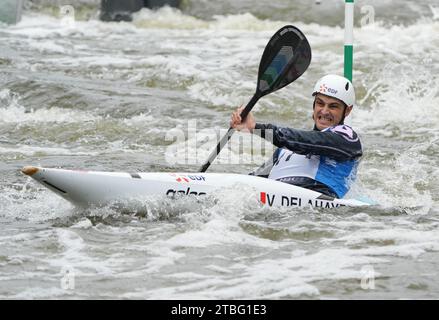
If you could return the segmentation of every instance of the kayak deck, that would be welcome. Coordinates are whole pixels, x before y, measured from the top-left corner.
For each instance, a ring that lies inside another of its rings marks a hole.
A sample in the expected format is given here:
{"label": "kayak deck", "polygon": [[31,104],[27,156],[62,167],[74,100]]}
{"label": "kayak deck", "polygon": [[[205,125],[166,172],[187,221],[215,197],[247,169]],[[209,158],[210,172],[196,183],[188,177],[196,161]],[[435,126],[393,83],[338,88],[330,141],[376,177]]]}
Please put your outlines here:
{"label": "kayak deck", "polygon": [[103,206],[116,202],[124,202],[148,196],[158,197],[195,196],[215,195],[217,191],[226,188],[239,188],[243,186],[251,189],[255,196],[263,206],[311,207],[334,208],[344,206],[365,206],[370,204],[354,199],[338,199],[307,189],[265,178],[250,175],[219,173],[177,173],[159,172],[143,173],[109,172],[61,169],[26,166],[21,172],[31,177],[55,193],[76,205],[83,206]]}

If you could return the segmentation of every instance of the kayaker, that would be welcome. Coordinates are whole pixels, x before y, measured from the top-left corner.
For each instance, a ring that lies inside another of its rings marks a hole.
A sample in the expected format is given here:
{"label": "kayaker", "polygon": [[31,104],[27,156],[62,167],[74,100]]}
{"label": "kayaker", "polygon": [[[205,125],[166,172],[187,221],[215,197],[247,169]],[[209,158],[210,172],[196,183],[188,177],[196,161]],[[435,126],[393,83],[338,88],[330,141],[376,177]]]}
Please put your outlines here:
{"label": "kayaker", "polygon": [[249,113],[242,123],[240,114],[244,107],[239,108],[231,116],[230,126],[238,131],[247,130],[270,141],[277,147],[271,159],[250,174],[269,178],[317,191],[332,197],[341,198],[346,194],[356,176],[357,167],[362,154],[362,147],[359,137],[352,128],[344,123],[345,118],[351,113],[355,100],[355,93],[352,83],[346,78],[336,75],[326,75],[317,81],[312,94],[314,97],[312,117],[314,121],[314,129],[309,131],[276,126],[272,124],[257,123],[252,113]]}

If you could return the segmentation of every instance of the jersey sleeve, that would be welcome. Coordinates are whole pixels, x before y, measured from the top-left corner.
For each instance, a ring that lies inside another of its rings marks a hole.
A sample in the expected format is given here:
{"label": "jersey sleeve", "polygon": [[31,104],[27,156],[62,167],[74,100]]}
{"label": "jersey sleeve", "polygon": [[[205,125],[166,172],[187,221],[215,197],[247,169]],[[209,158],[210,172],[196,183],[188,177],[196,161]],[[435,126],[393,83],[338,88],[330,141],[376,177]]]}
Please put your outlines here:
{"label": "jersey sleeve", "polygon": [[322,131],[312,130],[314,131],[299,130],[290,128],[280,127],[270,124],[261,124],[257,123],[253,133],[257,134],[271,142],[276,146],[280,148],[285,148],[299,154],[306,155],[317,155],[326,156],[341,161],[345,161],[357,159],[362,156],[362,146],[359,137],[352,128],[346,125],[340,125],[328,128]]}

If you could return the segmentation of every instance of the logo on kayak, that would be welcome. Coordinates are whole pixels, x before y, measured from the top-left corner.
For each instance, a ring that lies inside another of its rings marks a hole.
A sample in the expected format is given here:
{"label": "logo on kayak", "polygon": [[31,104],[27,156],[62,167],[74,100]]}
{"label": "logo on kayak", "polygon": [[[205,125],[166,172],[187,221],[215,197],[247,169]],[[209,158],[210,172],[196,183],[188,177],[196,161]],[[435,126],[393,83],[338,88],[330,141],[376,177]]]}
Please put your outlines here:
{"label": "logo on kayak", "polygon": [[186,190],[181,190],[171,189],[167,190],[166,195],[170,197],[174,197],[180,195],[192,195],[197,196],[206,195],[206,193],[204,192],[200,192],[192,190],[191,189],[189,186]]}
{"label": "logo on kayak", "polygon": [[206,181],[205,177],[200,175],[184,175],[172,173],[170,175],[174,177],[175,177],[176,181],[179,182],[184,182],[188,183],[192,180],[193,181]]}

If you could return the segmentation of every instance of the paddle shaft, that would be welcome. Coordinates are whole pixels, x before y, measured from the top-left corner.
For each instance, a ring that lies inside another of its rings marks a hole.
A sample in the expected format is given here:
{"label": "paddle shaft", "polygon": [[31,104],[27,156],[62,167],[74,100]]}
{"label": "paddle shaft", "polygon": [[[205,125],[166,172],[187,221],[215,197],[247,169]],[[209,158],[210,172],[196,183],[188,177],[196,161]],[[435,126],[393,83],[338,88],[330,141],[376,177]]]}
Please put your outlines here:
{"label": "paddle shaft", "polygon": [[[201,167],[200,172],[204,172],[208,169],[222,149],[227,143],[228,142],[235,131],[232,127],[230,127],[227,132],[222,138],[218,144],[217,143],[216,149],[213,150],[205,164]],[[256,92],[253,96],[240,115],[242,120],[243,121],[252,109],[261,96],[260,96],[259,92]]]}

